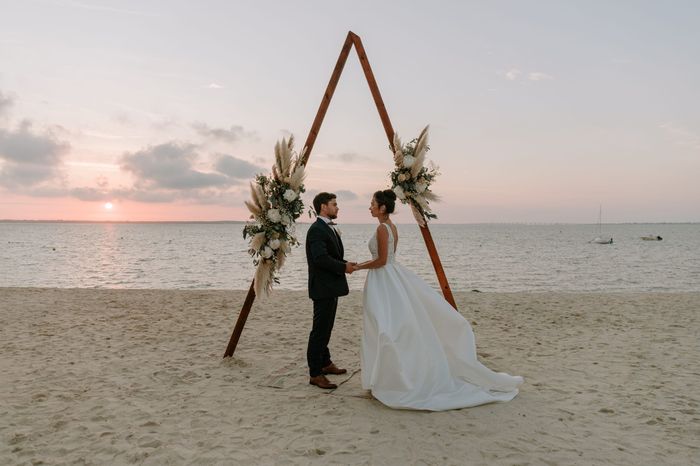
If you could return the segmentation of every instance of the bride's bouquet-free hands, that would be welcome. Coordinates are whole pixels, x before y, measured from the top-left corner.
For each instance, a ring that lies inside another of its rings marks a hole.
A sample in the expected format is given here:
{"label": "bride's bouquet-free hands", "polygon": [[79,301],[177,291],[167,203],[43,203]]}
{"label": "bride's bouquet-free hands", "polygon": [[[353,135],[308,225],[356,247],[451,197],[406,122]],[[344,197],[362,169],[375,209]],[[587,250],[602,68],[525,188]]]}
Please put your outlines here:
{"label": "bride's bouquet-free hands", "polygon": [[365,261],[367,262],[357,263],[353,263],[353,271],[365,270],[364,266],[370,262],[372,261]]}

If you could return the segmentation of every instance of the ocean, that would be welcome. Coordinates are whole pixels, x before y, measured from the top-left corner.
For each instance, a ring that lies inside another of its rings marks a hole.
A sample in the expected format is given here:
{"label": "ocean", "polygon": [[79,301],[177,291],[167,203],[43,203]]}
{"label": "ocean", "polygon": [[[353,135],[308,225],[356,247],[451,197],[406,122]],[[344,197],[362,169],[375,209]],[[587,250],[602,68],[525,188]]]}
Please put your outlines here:
{"label": "ocean", "polygon": [[[477,290],[485,292],[560,291],[571,292],[624,291],[700,291],[700,224],[603,224],[603,233],[615,239],[611,246],[588,243],[596,236],[598,225],[564,224],[536,225],[512,224],[480,224],[450,225],[434,224],[430,228],[452,290]],[[61,222],[0,222],[0,287],[118,288],[143,289],[248,289],[255,269],[242,236],[243,223],[83,223]],[[400,238],[397,260],[437,287],[437,281],[419,229],[415,224],[398,225]],[[377,224],[340,224],[347,260],[361,261],[369,259],[367,243]],[[304,250],[302,246],[294,249],[280,275],[279,289],[299,290],[306,288],[306,267]],[[349,277],[350,289],[362,289],[366,272],[358,272]],[[302,244],[309,224],[298,224],[297,233]],[[662,241],[642,241],[641,235],[661,235]]]}

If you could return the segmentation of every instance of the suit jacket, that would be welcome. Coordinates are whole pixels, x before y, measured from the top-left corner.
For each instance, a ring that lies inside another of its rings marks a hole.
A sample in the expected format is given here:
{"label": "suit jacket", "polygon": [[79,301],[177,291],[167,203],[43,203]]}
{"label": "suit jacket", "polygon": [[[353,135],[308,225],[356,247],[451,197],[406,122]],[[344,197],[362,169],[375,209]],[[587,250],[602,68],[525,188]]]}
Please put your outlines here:
{"label": "suit jacket", "polygon": [[319,218],[309,228],[306,238],[305,246],[308,269],[308,280],[309,298],[314,299],[324,299],[348,295],[349,290],[345,272],[346,262],[343,258],[344,250],[341,238],[323,219]]}

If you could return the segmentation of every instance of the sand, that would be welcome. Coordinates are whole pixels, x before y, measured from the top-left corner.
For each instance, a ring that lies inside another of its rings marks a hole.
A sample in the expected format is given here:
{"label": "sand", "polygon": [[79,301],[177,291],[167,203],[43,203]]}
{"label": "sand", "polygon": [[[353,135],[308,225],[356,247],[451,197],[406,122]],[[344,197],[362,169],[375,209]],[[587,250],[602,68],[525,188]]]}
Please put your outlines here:
{"label": "sand", "polygon": [[341,301],[331,344],[334,360],[350,373],[331,379],[342,384],[331,393],[308,385],[305,352],[312,308],[304,292],[279,292],[255,303],[234,358],[221,358],[245,294],[240,291],[206,291],[27,289],[0,288],[0,464],[288,464],[575,465],[608,464],[623,465],[700,464],[700,293],[527,294],[455,293],[459,309],[474,324],[481,361],[494,369],[526,377],[520,394],[512,402],[439,413],[393,410],[383,406],[360,387],[359,347],[361,329],[361,295],[355,292]]}

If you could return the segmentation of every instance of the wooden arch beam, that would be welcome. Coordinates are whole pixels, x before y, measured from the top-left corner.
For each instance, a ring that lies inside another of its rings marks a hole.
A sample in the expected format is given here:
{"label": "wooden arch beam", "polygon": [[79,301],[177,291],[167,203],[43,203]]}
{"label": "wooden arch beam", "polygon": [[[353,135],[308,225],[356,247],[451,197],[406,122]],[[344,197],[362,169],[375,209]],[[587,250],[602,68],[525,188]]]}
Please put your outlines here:
{"label": "wooden arch beam", "polygon": [[[360,37],[351,31],[349,31],[322,99],[303,148],[303,164],[307,164],[309,158],[348,57],[350,50],[354,46],[377,109],[390,146],[394,150],[394,131]],[[426,221],[425,226],[419,226],[445,299],[457,310],[457,307],[429,229]],[[235,350],[244,326],[255,299],[254,282],[252,282],[223,357],[231,357]]]}

